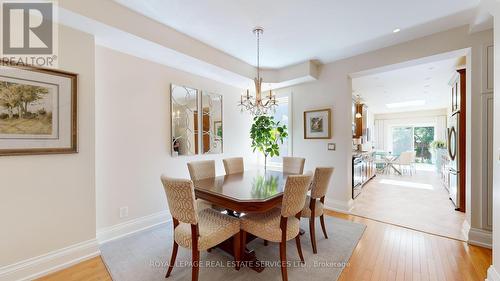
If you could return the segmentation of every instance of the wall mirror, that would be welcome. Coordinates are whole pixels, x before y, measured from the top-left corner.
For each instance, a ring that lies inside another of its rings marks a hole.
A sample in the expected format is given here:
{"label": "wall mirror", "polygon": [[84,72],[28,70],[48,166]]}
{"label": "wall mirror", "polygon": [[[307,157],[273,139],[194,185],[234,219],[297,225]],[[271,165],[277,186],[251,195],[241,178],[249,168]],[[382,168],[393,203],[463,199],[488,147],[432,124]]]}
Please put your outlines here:
{"label": "wall mirror", "polygon": [[222,95],[207,92],[203,90],[201,99],[202,111],[203,112],[201,121],[202,127],[202,142],[203,154],[219,154],[223,152],[223,140],[222,103]]}
{"label": "wall mirror", "polygon": [[197,113],[198,107],[198,93],[197,89],[171,84],[171,120],[172,156],[188,155],[193,155],[198,153],[198,117]]}

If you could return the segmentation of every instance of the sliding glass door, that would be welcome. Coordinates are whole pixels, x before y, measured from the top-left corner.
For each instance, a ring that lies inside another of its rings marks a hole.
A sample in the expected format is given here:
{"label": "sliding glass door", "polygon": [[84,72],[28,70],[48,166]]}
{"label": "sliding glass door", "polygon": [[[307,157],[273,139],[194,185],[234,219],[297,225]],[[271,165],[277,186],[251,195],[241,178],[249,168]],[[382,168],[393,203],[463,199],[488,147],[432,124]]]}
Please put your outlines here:
{"label": "sliding glass door", "polygon": [[392,135],[393,145],[392,151],[393,155],[400,155],[402,151],[403,152],[408,151],[413,151],[413,144],[414,146],[413,137],[413,127],[394,127],[392,131]]}
{"label": "sliding glass door", "polygon": [[416,153],[416,162],[423,163],[432,163],[432,157],[431,153],[430,144],[434,141],[435,135],[435,128],[430,126],[424,127],[414,127],[414,149]]}
{"label": "sliding glass door", "polygon": [[434,126],[398,126],[392,128],[392,151],[393,155],[399,155],[403,152],[410,151],[416,151],[416,162],[423,163],[432,163],[432,157],[430,149],[430,144],[434,141],[435,135],[435,130]]}

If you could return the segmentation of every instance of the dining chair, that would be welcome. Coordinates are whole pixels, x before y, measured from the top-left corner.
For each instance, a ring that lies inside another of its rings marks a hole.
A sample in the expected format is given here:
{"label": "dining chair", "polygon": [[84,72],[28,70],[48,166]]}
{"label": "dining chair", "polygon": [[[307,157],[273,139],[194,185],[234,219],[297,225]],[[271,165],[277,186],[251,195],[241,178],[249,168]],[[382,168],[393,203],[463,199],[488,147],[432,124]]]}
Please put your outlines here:
{"label": "dining chair", "polygon": [[287,173],[298,174],[303,174],[304,166],[305,162],[305,158],[295,157],[283,157],[283,172]]}
{"label": "dining chair", "polygon": [[[412,174],[412,162],[414,161],[413,157],[414,151],[404,151],[406,152],[402,152],[396,163],[399,167],[401,171],[402,172],[406,170],[408,170],[411,176]],[[405,168],[404,170],[401,168]]]}
{"label": "dining chair", "polygon": [[410,163],[410,168],[412,169],[413,173],[416,173],[416,151],[412,151]]}
{"label": "dining chair", "polygon": [[308,173],[304,175],[291,175],[287,177],[282,202],[281,209],[276,208],[265,213],[249,213],[242,217],[241,222],[241,236],[240,240],[242,244],[242,249],[244,249],[246,242],[246,236],[247,232],[264,240],[274,242],[280,242],[280,252],[282,280],[284,281],[288,280],[287,273],[286,242],[295,238],[297,248],[300,259],[303,264],[304,262],[300,241],[300,236],[299,232],[301,212],[306,200],[306,195],[312,175]]}
{"label": "dining chair", "polygon": [[315,218],[319,217],[323,233],[326,239],[328,239],[328,237],[324,220],[324,205],[325,195],[326,195],[331,177],[334,171],[334,167],[317,167],[315,170],[311,185],[311,192],[310,196],[307,196],[305,204],[301,213],[301,216],[305,218],[309,218],[309,228],[313,253],[316,254],[317,250],[315,232]]}
{"label": "dining chair", "polygon": [[[187,163],[188,168],[191,180],[194,181],[209,178],[215,177],[215,160],[204,160],[202,161],[194,161]],[[199,209],[212,208],[213,204],[205,200],[201,199],[197,199],[196,201]]]}
{"label": "dining chair", "polygon": [[244,172],[244,162],[242,157],[236,157],[232,158],[229,158],[223,159],[224,168],[227,175],[233,174],[240,173]]}
{"label": "dining chair", "polygon": [[163,184],[170,212],[173,218],[173,248],[168,270],[166,274],[167,279],[170,275],[175,263],[176,258],[179,245],[192,250],[192,281],[198,281],[200,252],[201,251],[207,250],[215,246],[232,237],[233,237],[233,247],[236,269],[239,270],[241,253],[240,232],[240,223],[238,219],[229,216],[212,209],[204,209],[198,212],[195,200],[194,189],[193,184],[191,180],[170,178],[162,175],[161,180]]}

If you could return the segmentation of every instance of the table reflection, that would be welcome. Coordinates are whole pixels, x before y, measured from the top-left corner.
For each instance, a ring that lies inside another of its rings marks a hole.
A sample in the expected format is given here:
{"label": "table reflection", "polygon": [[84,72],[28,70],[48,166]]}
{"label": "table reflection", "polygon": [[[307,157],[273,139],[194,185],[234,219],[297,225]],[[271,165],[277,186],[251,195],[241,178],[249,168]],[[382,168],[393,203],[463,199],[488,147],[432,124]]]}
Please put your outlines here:
{"label": "table reflection", "polygon": [[282,194],[288,173],[284,173],[280,171],[249,170],[242,173],[221,176],[195,181],[194,182],[195,189],[232,199],[240,201],[257,201],[270,199],[277,196],[281,196]]}

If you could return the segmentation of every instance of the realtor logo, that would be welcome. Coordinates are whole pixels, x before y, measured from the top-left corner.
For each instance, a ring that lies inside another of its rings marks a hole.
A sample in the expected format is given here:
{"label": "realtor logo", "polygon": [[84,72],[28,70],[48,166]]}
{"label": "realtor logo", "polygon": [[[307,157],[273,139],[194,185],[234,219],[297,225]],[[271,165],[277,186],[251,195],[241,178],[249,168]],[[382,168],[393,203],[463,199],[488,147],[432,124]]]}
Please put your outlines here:
{"label": "realtor logo", "polygon": [[3,22],[3,54],[7,55],[20,54],[52,54],[53,50],[53,3],[23,3],[9,2],[3,4],[2,10]]}
{"label": "realtor logo", "polygon": [[56,12],[54,9],[56,6],[55,0],[32,0],[28,2],[20,1],[4,1],[0,0],[2,10],[0,14],[2,17],[1,21],[2,25],[1,32],[1,60],[0,64],[18,64],[47,67],[57,67],[57,35]]}

